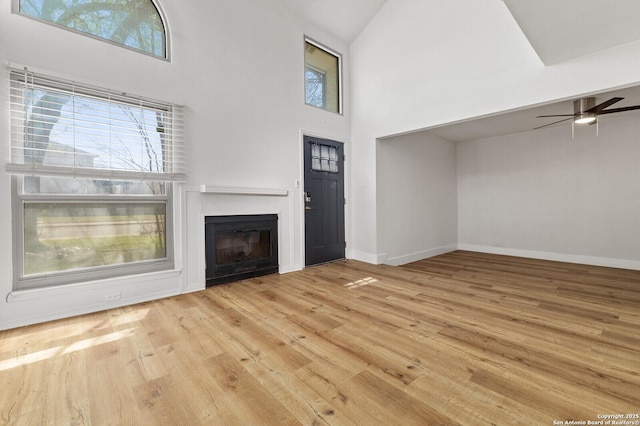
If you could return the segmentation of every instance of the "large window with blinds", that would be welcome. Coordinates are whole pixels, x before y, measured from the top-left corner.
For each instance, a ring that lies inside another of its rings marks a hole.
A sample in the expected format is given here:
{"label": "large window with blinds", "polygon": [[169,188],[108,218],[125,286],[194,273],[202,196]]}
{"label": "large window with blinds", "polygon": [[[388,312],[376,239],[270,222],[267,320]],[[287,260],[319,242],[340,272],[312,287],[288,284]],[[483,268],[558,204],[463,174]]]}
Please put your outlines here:
{"label": "large window with blinds", "polygon": [[15,263],[17,288],[32,288],[168,269],[173,267],[172,196],[173,182],[184,180],[181,107],[175,105],[20,70],[10,70],[11,155],[6,170],[13,175],[13,192]]}

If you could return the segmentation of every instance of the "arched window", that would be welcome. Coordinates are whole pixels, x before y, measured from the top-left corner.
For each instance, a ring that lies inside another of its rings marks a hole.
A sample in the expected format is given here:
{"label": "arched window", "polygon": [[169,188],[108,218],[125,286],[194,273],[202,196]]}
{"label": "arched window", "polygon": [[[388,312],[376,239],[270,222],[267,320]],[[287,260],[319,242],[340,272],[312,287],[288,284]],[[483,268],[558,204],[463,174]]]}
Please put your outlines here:
{"label": "arched window", "polygon": [[19,10],[22,14],[119,44],[157,57],[168,58],[166,29],[160,13],[153,0],[19,0]]}

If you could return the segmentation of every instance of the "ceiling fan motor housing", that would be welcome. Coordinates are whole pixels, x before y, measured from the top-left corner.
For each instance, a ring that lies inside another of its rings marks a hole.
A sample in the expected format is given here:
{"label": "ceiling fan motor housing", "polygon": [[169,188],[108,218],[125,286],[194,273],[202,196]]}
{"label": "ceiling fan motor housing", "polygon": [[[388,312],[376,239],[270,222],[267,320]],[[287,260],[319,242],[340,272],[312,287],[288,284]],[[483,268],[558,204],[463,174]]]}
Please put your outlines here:
{"label": "ceiling fan motor housing", "polygon": [[585,97],[587,98],[582,98],[574,101],[574,114],[582,114],[594,107],[595,107],[596,103],[596,97]]}
{"label": "ceiling fan motor housing", "polygon": [[595,97],[589,97],[585,98],[582,98],[574,101],[574,122],[578,124],[593,124],[596,120],[596,114],[590,111],[591,109],[595,107]]}

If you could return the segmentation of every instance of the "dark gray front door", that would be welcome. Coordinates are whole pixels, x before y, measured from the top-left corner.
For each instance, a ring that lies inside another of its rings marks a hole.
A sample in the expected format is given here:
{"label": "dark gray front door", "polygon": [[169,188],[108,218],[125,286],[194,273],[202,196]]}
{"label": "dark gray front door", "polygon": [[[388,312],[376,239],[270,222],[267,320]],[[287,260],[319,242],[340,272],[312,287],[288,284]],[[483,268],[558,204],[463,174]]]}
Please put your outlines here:
{"label": "dark gray front door", "polygon": [[304,141],[305,193],[305,262],[306,266],[328,262],[345,258],[344,190],[344,148],[342,143],[328,140],[305,136]]}

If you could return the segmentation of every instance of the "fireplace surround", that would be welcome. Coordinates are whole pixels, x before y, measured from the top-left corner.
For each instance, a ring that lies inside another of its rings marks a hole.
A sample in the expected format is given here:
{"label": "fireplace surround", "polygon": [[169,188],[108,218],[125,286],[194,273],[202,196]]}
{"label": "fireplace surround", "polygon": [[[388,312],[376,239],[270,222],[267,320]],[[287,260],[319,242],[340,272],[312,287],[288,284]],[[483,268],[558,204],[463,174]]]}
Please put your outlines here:
{"label": "fireplace surround", "polygon": [[208,286],[255,277],[278,272],[278,228],[277,224],[278,216],[274,214],[246,215],[205,216],[205,247],[206,269],[206,285]]}

